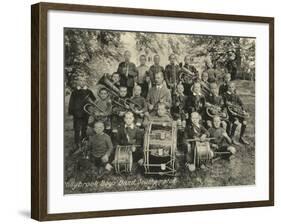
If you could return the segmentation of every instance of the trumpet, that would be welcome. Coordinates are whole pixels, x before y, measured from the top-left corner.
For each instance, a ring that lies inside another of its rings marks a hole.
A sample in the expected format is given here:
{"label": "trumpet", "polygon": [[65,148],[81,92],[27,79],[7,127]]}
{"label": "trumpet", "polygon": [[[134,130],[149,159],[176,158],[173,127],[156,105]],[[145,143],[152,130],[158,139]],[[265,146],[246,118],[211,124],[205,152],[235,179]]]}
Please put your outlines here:
{"label": "trumpet", "polygon": [[248,112],[241,107],[241,106],[233,104],[234,103],[227,102],[227,107],[229,112],[234,116],[245,119],[246,118],[248,118],[250,116]]}

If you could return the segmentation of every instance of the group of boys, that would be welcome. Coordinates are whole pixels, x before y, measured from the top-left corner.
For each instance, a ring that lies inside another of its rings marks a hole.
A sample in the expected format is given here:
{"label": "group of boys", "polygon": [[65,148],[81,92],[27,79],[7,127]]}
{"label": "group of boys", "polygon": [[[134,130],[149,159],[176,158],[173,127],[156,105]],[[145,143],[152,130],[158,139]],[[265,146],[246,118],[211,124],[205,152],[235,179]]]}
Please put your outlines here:
{"label": "group of boys", "polygon": [[[73,115],[74,133],[75,144],[78,148],[82,139],[88,138],[88,146],[93,163],[97,166],[104,167],[109,170],[112,168],[113,152],[116,145],[132,145],[133,159],[141,166],[143,162],[142,155],[142,147],[145,128],[150,120],[168,121],[173,119],[178,125],[178,145],[187,145],[186,156],[186,167],[191,171],[195,171],[194,156],[194,142],[188,140],[205,141],[210,138],[210,145],[212,149],[210,157],[216,152],[226,152],[230,155],[236,154],[234,145],[240,144],[235,140],[235,133],[239,124],[241,124],[239,143],[249,144],[244,137],[246,126],[246,120],[228,112],[228,104],[235,104],[243,109],[243,104],[236,92],[235,82],[231,82],[231,76],[228,72],[224,76],[224,82],[220,84],[212,66],[208,66],[202,73],[200,78],[196,68],[193,64],[193,58],[186,56],[183,65],[176,64],[176,57],[173,53],[169,57],[170,62],[165,68],[160,65],[160,55],[154,55],[154,64],[149,67],[146,63],[146,55],[139,56],[140,65],[136,66],[130,59],[131,55],[128,50],[124,54],[124,61],[119,64],[117,71],[111,75],[111,82],[119,91],[119,98],[125,102],[134,102],[130,105],[122,105],[115,103],[111,96],[110,90],[106,87],[100,87],[97,99],[85,83],[79,83],[71,95],[69,105],[69,114]],[[83,108],[89,99],[97,105],[99,109],[94,112],[93,133],[87,136],[89,115]],[[211,116],[206,113],[206,107],[217,107],[223,115],[228,115],[229,119],[224,119],[218,115]],[[207,88],[208,92],[203,92]]]}

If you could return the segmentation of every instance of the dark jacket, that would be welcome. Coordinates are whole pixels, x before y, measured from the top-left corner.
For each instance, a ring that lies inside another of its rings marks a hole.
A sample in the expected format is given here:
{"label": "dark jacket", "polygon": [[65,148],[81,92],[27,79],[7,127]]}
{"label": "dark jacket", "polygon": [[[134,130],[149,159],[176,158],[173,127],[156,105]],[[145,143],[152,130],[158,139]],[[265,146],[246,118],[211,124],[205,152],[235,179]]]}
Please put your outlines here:
{"label": "dark jacket", "polygon": [[180,67],[177,65],[168,64],[165,69],[165,80],[167,84],[167,86],[171,88],[172,86],[173,88],[173,85],[177,84],[179,80],[179,75]]}
{"label": "dark jacket", "polygon": [[149,74],[152,85],[155,85],[155,74],[159,72],[162,72],[164,75],[165,71],[164,68],[162,66],[158,65],[154,65],[156,64],[152,65],[149,69],[148,74]]}
{"label": "dark jacket", "polygon": [[222,83],[219,88],[219,95],[223,96],[227,91],[228,89],[228,84],[226,83]]}
{"label": "dark jacket", "polygon": [[189,96],[187,100],[187,111],[190,113],[195,112],[199,112],[197,113],[202,114],[204,111],[205,103],[205,99],[204,95],[200,94],[202,95],[195,95],[193,94]]}
{"label": "dark jacket", "polygon": [[224,101],[222,96],[216,96],[212,94],[209,94],[206,98],[206,102],[208,102],[213,105],[218,106],[222,108],[224,105]]}
{"label": "dark jacket", "polygon": [[138,75],[138,71],[135,64],[131,62],[127,63],[125,62],[121,62],[118,67],[117,72],[118,73],[120,74],[120,84],[124,86],[131,87],[135,86],[134,85],[135,79],[136,79]]}
{"label": "dark jacket", "polygon": [[89,116],[84,110],[84,107],[87,102],[88,104],[88,101],[89,99],[93,101],[97,100],[96,99],[93,93],[90,89],[86,89],[80,88],[82,89],[75,89],[71,94],[69,102],[69,106],[68,110],[69,114],[75,116],[73,117],[81,118]]}
{"label": "dark jacket", "polygon": [[185,140],[190,139],[199,138],[204,134],[208,137],[209,137],[209,133],[208,130],[203,127],[203,125],[201,125],[198,127],[195,126],[191,124],[192,125],[188,125],[185,130],[184,137]]}
{"label": "dark jacket", "polygon": [[134,127],[133,129],[129,128],[125,128],[125,125],[122,125],[119,129],[118,127],[117,136],[117,144],[120,145],[142,145],[143,141],[143,135],[144,135],[143,131],[134,125]]}
{"label": "dark jacket", "polygon": [[226,92],[224,95],[224,102],[226,106],[228,102],[241,107],[243,110],[243,103],[239,96],[237,94],[233,93]]}

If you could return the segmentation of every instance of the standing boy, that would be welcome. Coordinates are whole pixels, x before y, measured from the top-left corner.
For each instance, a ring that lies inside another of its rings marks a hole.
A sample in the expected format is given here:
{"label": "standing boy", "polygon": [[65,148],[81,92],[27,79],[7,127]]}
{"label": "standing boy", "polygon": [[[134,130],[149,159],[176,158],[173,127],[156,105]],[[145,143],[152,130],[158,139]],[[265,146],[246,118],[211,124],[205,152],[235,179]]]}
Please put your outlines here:
{"label": "standing boy", "polygon": [[85,81],[81,80],[78,80],[77,83],[76,87],[72,92],[70,97],[69,104],[68,113],[73,116],[74,139],[75,144],[75,148],[77,149],[82,140],[82,139],[86,137],[86,132],[89,118],[89,114],[84,111],[84,107],[88,102],[88,100],[95,101],[96,99],[93,93],[88,87]]}
{"label": "standing boy", "polygon": [[128,96],[132,96],[132,93],[136,78],[138,74],[138,71],[135,64],[131,62],[130,63],[131,54],[129,51],[125,51],[124,56],[124,62],[121,62],[118,67],[117,72],[119,75],[120,73],[120,82],[122,86],[126,86],[128,90]]}
{"label": "standing boy", "polygon": [[160,72],[164,74],[164,69],[160,64],[160,56],[157,54],[156,54],[153,59],[154,60],[154,64],[150,67],[149,71],[150,81],[151,83],[150,84],[151,86],[155,86],[156,83],[155,78],[156,74]]}
{"label": "standing boy", "polygon": [[173,92],[175,89],[176,85],[179,81],[179,76],[178,78],[180,68],[179,67],[176,63],[176,56],[173,54],[172,53],[169,57],[170,64],[167,65],[165,69],[165,80],[168,88]]}
{"label": "standing boy", "polygon": [[141,85],[142,95],[144,97],[146,97],[148,92],[149,84],[150,79],[148,73],[149,68],[146,64],[146,57],[145,55],[141,55],[139,59],[140,63],[141,64],[137,67],[138,73],[137,82],[140,87]]}

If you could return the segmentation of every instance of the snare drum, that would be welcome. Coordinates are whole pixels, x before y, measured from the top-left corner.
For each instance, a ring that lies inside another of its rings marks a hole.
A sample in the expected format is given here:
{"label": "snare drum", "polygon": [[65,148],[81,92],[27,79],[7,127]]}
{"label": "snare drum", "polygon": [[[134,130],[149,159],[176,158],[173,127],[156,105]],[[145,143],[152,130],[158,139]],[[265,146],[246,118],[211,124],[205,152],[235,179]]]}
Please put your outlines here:
{"label": "snare drum", "polygon": [[164,122],[151,121],[148,125],[145,133],[144,140],[144,166],[145,174],[174,176],[176,172],[175,165],[176,150],[177,142],[176,144],[177,138],[177,127],[176,122],[172,121],[163,123]]}
{"label": "snare drum", "polygon": [[198,142],[200,141],[196,142],[194,152],[194,156],[196,165],[199,166],[203,163],[205,163],[210,162],[210,161],[212,158],[212,153],[211,151],[209,142]]}
{"label": "snare drum", "polygon": [[116,173],[120,174],[123,173],[130,173],[132,169],[133,159],[131,146],[122,146],[118,145],[116,148],[115,153],[114,165]]}

